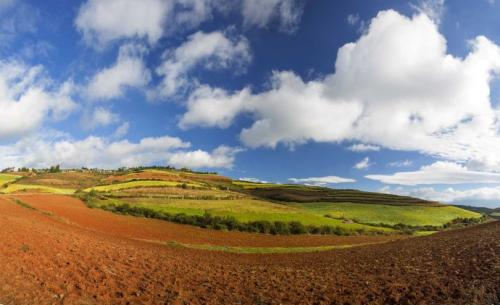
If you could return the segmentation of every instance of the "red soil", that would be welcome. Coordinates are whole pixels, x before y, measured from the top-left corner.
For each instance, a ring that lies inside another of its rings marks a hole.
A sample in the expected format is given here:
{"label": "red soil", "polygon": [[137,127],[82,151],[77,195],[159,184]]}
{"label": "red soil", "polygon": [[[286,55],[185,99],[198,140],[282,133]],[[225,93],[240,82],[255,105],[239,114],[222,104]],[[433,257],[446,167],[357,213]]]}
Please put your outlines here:
{"label": "red soil", "polygon": [[[82,221],[84,217],[100,215],[99,210],[83,216],[79,225],[61,221],[63,208],[59,207],[65,199],[46,199],[34,196],[30,201],[58,201],[38,206],[53,206],[55,215],[49,216],[17,205],[0,196],[0,304],[70,304],[498,304],[500,300],[499,282],[500,278],[500,221],[464,229],[440,233],[432,236],[400,240],[387,243],[318,253],[259,255],[243,255],[167,247],[126,238],[125,235],[138,229],[126,229],[109,234],[90,227],[96,223]],[[146,227],[153,223],[105,213],[109,223],[127,224],[137,221]],[[68,215],[79,213],[85,209],[73,210]],[[77,203],[68,203],[69,211]],[[180,230],[186,226],[173,227]],[[27,202],[29,197],[21,197]],[[121,222],[117,218],[128,219]]]}
{"label": "red soil", "polygon": [[175,175],[166,173],[146,172],[140,172],[136,173],[122,175],[114,175],[110,176],[105,179],[107,182],[118,181],[128,181],[133,179],[144,180],[162,180],[166,181],[187,182],[191,182],[190,180],[180,176],[181,175]]}

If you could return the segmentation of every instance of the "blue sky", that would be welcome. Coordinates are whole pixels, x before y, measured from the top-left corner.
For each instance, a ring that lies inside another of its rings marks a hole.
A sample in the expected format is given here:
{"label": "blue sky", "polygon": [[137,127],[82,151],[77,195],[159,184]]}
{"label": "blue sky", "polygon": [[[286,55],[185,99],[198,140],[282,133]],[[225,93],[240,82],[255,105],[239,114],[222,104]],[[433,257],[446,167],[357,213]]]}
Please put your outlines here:
{"label": "blue sky", "polygon": [[428,1],[184,0],[35,1],[21,0],[0,0],[0,167],[46,167],[57,163],[65,167],[114,167],[157,164],[217,171],[230,177],[287,183],[292,182],[404,194],[442,201],[494,207],[500,203],[500,91],[499,4],[494,1]]}

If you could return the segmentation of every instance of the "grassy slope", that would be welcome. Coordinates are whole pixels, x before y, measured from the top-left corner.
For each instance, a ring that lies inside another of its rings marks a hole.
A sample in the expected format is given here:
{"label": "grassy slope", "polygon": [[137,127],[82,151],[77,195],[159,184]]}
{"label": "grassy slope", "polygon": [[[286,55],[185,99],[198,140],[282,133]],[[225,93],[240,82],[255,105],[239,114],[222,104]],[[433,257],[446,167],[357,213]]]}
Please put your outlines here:
{"label": "grassy slope", "polygon": [[290,204],[291,206],[300,207],[313,213],[319,215],[330,215],[336,218],[342,217],[355,220],[358,222],[376,224],[382,223],[392,225],[402,223],[415,226],[434,225],[442,225],[458,217],[465,218],[473,218],[481,216],[477,213],[468,211],[452,206],[400,206],[375,204],[345,203],[335,203],[324,202],[320,203],[304,203]]}
{"label": "grassy slope", "polygon": [[[402,223],[409,225],[441,225],[457,217],[479,217],[480,214],[454,207],[440,205],[436,203],[408,197],[351,190],[342,190],[296,185],[281,185],[268,183],[264,184],[231,180],[227,178],[211,174],[201,174],[176,171],[146,170],[142,173],[154,174],[154,180],[140,180],[117,183],[111,179],[107,179],[111,174],[83,172],[50,173],[41,173],[15,181],[19,176],[0,174],[0,184],[10,182],[12,183],[2,191],[7,193],[21,191],[37,191],[61,194],[72,194],[77,187],[86,191],[94,190],[103,194],[105,198],[110,195],[117,195],[127,190],[126,196],[134,197],[134,189],[137,189],[137,196],[143,187],[147,191],[136,198],[108,198],[97,202],[101,204],[115,203],[119,204],[124,202],[174,214],[183,213],[190,215],[202,215],[207,211],[216,216],[232,216],[242,222],[261,220],[290,222],[299,221],[305,225],[329,225],[353,229],[362,228],[373,230],[378,228],[356,224],[351,224],[324,216],[328,214],[335,218],[354,219],[359,222],[374,224],[384,223],[391,225]],[[167,195],[187,194],[191,195],[202,194],[202,189],[231,194],[241,194],[242,198],[230,200],[211,200],[169,199]],[[121,178],[140,179],[140,172],[124,173]],[[151,188],[162,190],[159,199],[146,198],[152,194]],[[184,182],[188,189],[179,188]],[[69,188],[72,184],[76,188]],[[56,183],[62,186],[51,185]]]}
{"label": "grassy slope", "polygon": [[203,215],[206,211],[217,216],[232,216],[241,222],[248,222],[261,220],[274,221],[283,221],[285,222],[298,221],[305,225],[327,225],[340,227],[353,230],[360,229],[386,231],[392,231],[386,228],[375,228],[371,226],[356,224],[347,224],[337,219],[333,219],[311,213],[304,209],[295,207],[258,200],[250,199],[226,200],[168,200],[168,201],[141,199],[113,199],[97,201],[97,205],[119,204],[126,203],[172,214]]}
{"label": "grassy slope", "polygon": [[13,182],[20,178],[21,178],[21,176],[10,174],[5,174],[1,173],[0,176],[0,186],[1,186],[8,183]]}

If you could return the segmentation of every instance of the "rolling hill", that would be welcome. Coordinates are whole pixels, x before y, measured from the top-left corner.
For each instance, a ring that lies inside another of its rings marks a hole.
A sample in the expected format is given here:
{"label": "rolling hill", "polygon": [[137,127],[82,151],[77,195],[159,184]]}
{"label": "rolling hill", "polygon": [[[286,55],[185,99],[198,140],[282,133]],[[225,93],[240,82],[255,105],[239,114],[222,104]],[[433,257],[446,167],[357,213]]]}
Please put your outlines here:
{"label": "rolling hill", "polygon": [[4,183],[0,189],[0,193],[10,194],[32,192],[50,193],[75,196],[84,200],[90,208],[99,208],[117,213],[160,219],[214,229],[233,230],[277,234],[325,234],[352,235],[408,233],[437,231],[447,227],[479,222],[482,218],[481,211],[475,211],[410,197],[354,190],[287,184],[259,183],[235,180],[212,173],[200,173],[184,170],[157,168],[142,168],[116,171],[90,170],[67,170],[56,173],[44,171],[24,173],[20,176],[13,173],[2,174]]}

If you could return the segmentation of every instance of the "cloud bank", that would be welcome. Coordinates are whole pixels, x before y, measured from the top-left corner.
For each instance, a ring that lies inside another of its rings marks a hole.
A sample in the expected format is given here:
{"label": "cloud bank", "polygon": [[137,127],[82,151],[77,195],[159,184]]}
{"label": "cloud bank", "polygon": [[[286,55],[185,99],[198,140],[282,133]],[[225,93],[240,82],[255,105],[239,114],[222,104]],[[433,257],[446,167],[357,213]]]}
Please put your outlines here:
{"label": "cloud bank", "polygon": [[469,41],[470,53],[462,59],[447,53],[446,40],[439,32],[436,24],[426,14],[417,14],[410,18],[391,10],[381,12],[371,20],[366,32],[355,42],[346,44],[338,50],[334,73],[320,79],[306,82],[291,71],[274,72],[269,90],[257,93],[248,88],[233,92],[218,88],[202,86],[193,92],[187,103],[187,110],[180,120],[179,125],[184,128],[192,128],[197,126],[225,128],[232,124],[238,115],[246,113],[251,115],[254,123],[240,131],[240,140],[249,147],[274,147],[281,143],[292,146],[310,141],[323,142],[356,141],[395,150],[414,151],[458,162],[466,162],[472,168],[500,171],[500,144],[498,111],[493,108],[490,99],[490,81],[500,70],[500,48],[482,35]]}
{"label": "cloud bank", "polygon": [[399,172],[388,175],[367,175],[366,178],[379,181],[388,184],[411,185],[449,184],[464,184],[468,183],[485,184],[500,183],[500,173],[495,173],[470,170],[464,166],[456,163],[450,162],[439,161],[430,165],[421,167],[418,171]]}
{"label": "cloud bank", "polygon": [[326,176],[324,177],[320,177],[298,178],[289,178],[288,180],[294,183],[299,184],[312,185],[321,186],[325,186],[329,184],[347,183],[356,182],[356,180],[348,178],[346,178],[335,176]]}

